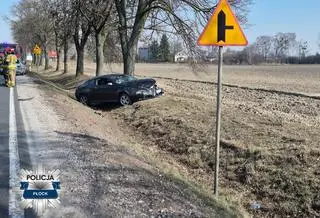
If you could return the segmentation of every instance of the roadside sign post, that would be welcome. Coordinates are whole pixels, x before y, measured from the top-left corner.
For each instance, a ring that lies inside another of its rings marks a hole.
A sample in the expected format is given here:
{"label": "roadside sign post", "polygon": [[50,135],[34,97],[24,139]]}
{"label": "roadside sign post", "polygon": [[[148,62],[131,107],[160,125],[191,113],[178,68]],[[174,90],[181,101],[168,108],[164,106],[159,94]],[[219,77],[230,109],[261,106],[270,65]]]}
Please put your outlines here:
{"label": "roadside sign post", "polygon": [[217,198],[218,196],[218,189],[219,167],[220,141],[221,115],[221,105],[222,83],[222,76],[223,54],[223,46],[246,46],[248,42],[227,0],[220,0],[211,18],[207,24],[205,28],[201,34],[198,39],[198,45],[203,46],[219,46],[218,58],[219,58],[218,66],[217,85],[217,93],[216,116],[216,133],[215,137],[216,141],[215,154],[215,162],[214,185],[214,193]]}
{"label": "roadside sign post", "polygon": [[219,46],[219,57],[217,81],[217,98],[216,120],[216,141],[215,160],[215,167],[214,186],[214,191],[215,195],[218,195],[218,182],[219,164],[220,142],[220,130],[221,124],[220,126],[221,112],[221,99],[222,79],[222,69],[223,59],[223,55],[222,50],[223,52],[223,46]]}

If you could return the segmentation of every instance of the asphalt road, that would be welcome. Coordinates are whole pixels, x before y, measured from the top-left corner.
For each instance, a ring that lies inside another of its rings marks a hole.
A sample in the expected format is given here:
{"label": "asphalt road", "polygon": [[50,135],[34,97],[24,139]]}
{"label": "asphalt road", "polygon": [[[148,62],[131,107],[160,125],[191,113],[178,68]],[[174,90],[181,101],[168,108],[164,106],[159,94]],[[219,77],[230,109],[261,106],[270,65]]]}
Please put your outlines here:
{"label": "asphalt road", "polygon": [[1,77],[0,84],[1,82],[0,93],[0,179],[0,212],[4,217],[8,216],[9,192],[9,89],[3,86],[3,80]]}
{"label": "asphalt road", "polygon": [[0,217],[34,217],[33,210],[22,210],[19,204],[19,194],[13,190],[19,187],[20,182],[19,177],[20,169],[31,169],[30,160],[30,156],[26,139],[26,135],[22,120],[21,112],[17,95],[17,91],[16,87],[10,89],[4,86],[4,81],[1,75],[0,78],[0,150]]}

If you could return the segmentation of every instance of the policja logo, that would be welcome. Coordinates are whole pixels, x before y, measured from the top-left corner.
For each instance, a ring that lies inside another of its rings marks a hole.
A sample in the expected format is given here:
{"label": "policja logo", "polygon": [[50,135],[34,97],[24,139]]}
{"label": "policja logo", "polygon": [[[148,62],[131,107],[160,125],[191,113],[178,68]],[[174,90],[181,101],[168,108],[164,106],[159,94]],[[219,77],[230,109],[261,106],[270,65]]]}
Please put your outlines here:
{"label": "policja logo", "polygon": [[36,170],[32,171],[25,170],[21,170],[21,174],[20,176],[21,180],[20,185],[20,190],[22,190],[22,200],[21,204],[23,208],[37,208],[37,215],[40,216],[42,215],[47,207],[51,207],[55,208],[59,206],[60,202],[59,198],[60,186],[60,179],[59,181],[60,174],[59,170],[48,171],[40,165],[39,165]]}

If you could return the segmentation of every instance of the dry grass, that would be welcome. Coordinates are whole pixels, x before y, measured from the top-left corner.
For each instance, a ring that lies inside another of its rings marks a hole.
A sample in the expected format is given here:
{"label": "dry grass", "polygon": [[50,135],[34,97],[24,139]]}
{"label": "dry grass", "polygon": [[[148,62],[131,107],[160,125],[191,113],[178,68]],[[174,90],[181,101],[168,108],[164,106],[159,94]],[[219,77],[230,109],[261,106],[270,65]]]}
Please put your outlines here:
{"label": "dry grass", "polygon": [[[233,87],[223,87],[222,134],[221,167],[220,175],[222,191],[225,198],[231,201],[236,201],[254,215],[263,217],[276,216],[297,216],[305,217],[320,216],[320,178],[320,150],[319,146],[320,116],[320,100],[305,97]],[[174,158],[187,168],[193,180],[210,188],[212,183],[211,177],[213,172],[214,156],[213,150],[215,113],[215,86],[211,84],[165,79],[157,79],[159,85],[165,89],[165,95],[159,98],[137,103],[132,107],[116,109],[106,113],[110,113],[119,118],[119,122],[129,126],[138,133],[144,136],[145,140],[156,144],[161,151],[166,153]],[[224,73],[224,82],[244,86],[318,95],[320,91],[319,83],[320,79],[320,73],[317,66],[226,66]],[[183,65],[151,65],[137,64],[137,74],[145,76],[179,78],[189,80],[213,81],[213,74],[200,73],[194,74]],[[250,205],[256,201],[262,204],[262,208],[258,210],[250,210]],[[112,71],[121,71],[120,65],[112,65]],[[95,72],[91,68],[93,64],[88,64],[86,72]]]}
{"label": "dry grass", "polygon": [[[259,216],[319,216],[320,204],[318,192],[319,188],[320,151],[319,146],[320,119],[319,121],[320,101],[314,99],[295,96],[281,95],[274,93],[226,87],[224,89],[222,124],[221,183],[225,196],[237,201],[250,212]],[[192,172],[193,179],[210,188],[214,162],[213,158],[214,124],[214,106],[215,98],[211,96],[216,91],[212,85],[208,85],[190,82],[166,80],[157,80],[166,89],[166,95],[160,98],[138,103],[135,107],[118,109],[111,112],[139,132],[142,132],[147,139],[157,144],[160,149],[166,151]],[[254,211],[250,209],[250,205],[256,201],[262,204],[262,209]]]}

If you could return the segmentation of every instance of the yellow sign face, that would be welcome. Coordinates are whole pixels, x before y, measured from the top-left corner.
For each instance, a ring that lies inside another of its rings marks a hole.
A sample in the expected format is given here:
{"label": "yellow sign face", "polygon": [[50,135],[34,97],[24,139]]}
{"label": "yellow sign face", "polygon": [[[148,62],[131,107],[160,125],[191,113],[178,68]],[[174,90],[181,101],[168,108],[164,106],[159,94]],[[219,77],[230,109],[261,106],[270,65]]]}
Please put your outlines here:
{"label": "yellow sign face", "polygon": [[227,0],[220,0],[220,1],[212,16],[207,25],[198,39],[198,45],[205,46],[244,46],[248,44],[248,42],[238,22],[236,17],[233,12]]}
{"label": "yellow sign face", "polygon": [[33,53],[37,55],[40,55],[41,53],[41,48],[36,44],[33,50]]}

